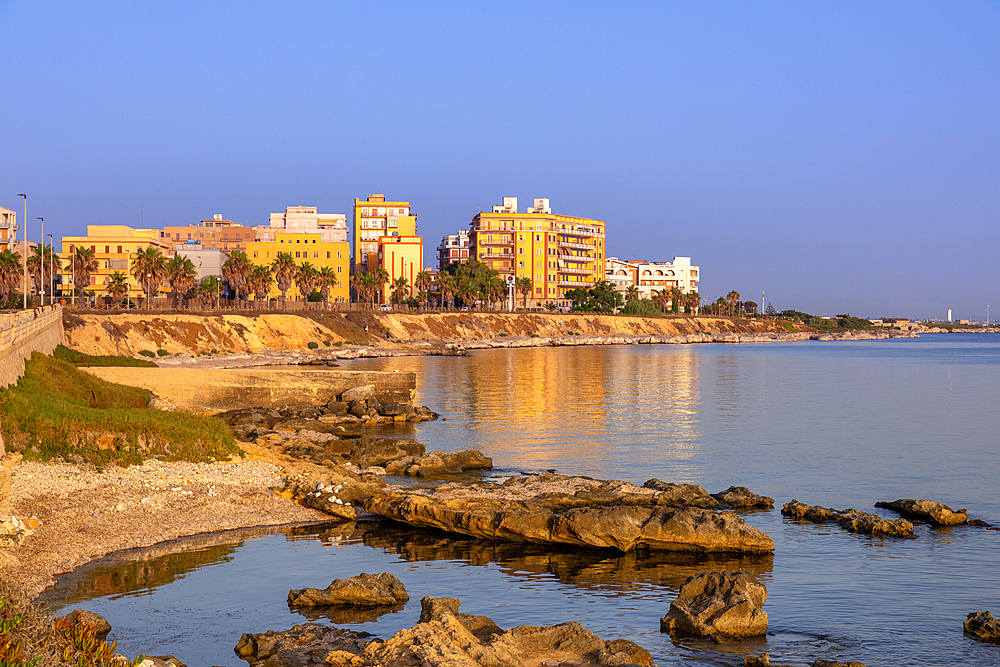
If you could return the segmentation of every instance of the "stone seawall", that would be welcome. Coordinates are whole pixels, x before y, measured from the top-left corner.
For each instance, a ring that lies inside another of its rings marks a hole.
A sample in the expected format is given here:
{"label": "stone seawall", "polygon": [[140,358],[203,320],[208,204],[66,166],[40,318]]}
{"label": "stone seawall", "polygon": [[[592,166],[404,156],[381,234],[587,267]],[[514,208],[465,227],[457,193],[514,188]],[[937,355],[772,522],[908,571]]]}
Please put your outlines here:
{"label": "stone seawall", "polygon": [[148,389],[160,398],[182,407],[206,410],[214,412],[254,406],[280,407],[289,406],[304,408],[328,403],[345,390],[364,385],[374,385],[376,398],[382,403],[413,402],[416,382],[415,374],[410,372],[346,371],[321,369],[309,370],[203,369],[105,367],[80,368],[109,382]]}
{"label": "stone seawall", "polygon": [[0,314],[0,387],[6,387],[16,383],[23,374],[26,362],[34,351],[49,354],[65,339],[64,335],[62,307],[57,306],[47,306],[41,308]]}

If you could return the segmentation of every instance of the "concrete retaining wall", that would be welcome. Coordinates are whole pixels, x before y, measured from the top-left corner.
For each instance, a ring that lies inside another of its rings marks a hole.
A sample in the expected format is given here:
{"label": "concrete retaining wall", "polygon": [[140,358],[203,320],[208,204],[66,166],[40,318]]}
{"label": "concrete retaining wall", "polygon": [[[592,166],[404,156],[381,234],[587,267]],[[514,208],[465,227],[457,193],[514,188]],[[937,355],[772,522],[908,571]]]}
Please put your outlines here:
{"label": "concrete retaining wall", "polygon": [[47,306],[36,309],[0,314],[0,387],[6,387],[16,383],[24,372],[25,362],[34,351],[50,355],[55,347],[65,341],[61,306]]}
{"label": "concrete retaining wall", "polygon": [[256,406],[279,407],[288,405],[303,408],[327,403],[347,389],[368,384],[374,385],[376,398],[381,402],[411,402],[414,397],[416,378],[413,372],[344,371],[336,370],[195,369],[107,367],[80,368],[113,383],[146,388],[161,398],[183,407],[219,411]]}

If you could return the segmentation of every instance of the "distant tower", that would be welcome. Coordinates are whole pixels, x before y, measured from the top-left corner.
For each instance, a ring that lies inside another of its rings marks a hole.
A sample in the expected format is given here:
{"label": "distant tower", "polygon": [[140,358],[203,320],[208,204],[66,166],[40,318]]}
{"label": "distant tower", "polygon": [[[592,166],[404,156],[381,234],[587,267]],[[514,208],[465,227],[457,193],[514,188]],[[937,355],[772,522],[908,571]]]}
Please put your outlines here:
{"label": "distant tower", "polygon": [[950,324],[952,321],[952,310],[950,309],[948,309],[947,314],[947,320]]}

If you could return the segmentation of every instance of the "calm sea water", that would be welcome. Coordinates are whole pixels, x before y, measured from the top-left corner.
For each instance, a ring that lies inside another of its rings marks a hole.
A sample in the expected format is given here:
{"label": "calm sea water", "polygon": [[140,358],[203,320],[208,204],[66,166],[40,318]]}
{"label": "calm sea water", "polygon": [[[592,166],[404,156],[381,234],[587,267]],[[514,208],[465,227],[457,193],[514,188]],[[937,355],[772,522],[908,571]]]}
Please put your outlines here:
{"label": "calm sea water", "polygon": [[[714,492],[735,484],[775,498],[776,509],[743,517],[775,538],[774,558],[741,560],[629,554],[494,544],[383,524],[253,532],[196,540],[96,563],[65,577],[43,597],[56,605],[84,606],[109,618],[124,652],[172,653],[191,665],[244,665],[231,651],[242,633],[287,628],[306,619],[284,603],[289,588],[324,587],[333,579],[365,572],[392,572],[405,583],[412,599],[405,607],[366,613],[329,611],[325,620],[385,637],[416,622],[424,595],[459,597],[465,612],[487,615],[503,627],[578,621],[604,638],[630,638],[651,651],[659,665],[742,665],[745,654],[770,651],[774,663],[804,665],[817,658],[863,661],[866,665],[998,665],[1000,648],[965,637],[961,626],[968,612],[988,610],[1000,617],[1000,532],[962,526],[942,530],[918,524],[916,540],[892,540],[848,534],[837,527],[785,521],[777,510],[790,499],[842,509],[851,507],[895,517],[872,506],[878,501],[912,497],[938,500],[1000,525],[1000,335],[927,335],[921,338],[884,341],[774,344],[560,348],[480,351],[467,358],[421,357],[352,361],[345,368],[417,371],[419,399],[447,419],[400,429],[434,449],[478,448],[494,458],[498,474],[545,470],[642,482],[650,478],[699,484]],[[768,588],[769,634],[756,641],[719,645],[660,634],[659,621],[685,578],[703,569],[751,568]]]}

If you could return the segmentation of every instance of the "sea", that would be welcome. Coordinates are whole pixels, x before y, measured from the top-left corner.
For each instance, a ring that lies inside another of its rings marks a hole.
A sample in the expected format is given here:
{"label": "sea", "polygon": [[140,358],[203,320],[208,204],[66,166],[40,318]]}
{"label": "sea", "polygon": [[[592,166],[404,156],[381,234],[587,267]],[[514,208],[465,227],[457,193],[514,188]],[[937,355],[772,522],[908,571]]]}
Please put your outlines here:
{"label": "sea", "polygon": [[[441,415],[439,420],[386,431],[444,451],[478,448],[495,461],[487,479],[544,471],[642,483],[649,479],[701,485],[713,493],[737,484],[775,499],[774,510],[742,513],[743,519],[775,539],[772,557],[692,556],[496,543],[382,522],[244,531],[197,537],[102,559],[64,576],[41,597],[55,608],[84,607],[109,619],[121,653],[172,654],[188,665],[246,665],[233,651],[242,634],[282,629],[313,620],[386,637],[417,622],[422,596],[457,597],[463,612],[488,616],[503,628],[577,621],[604,639],[627,638],[648,649],[658,665],[742,665],[744,657],[769,651],[772,664],[807,665],[816,659],[856,661],[872,666],[1000,665],[1000,644],[983,643],[962,632],[967,613],[988,610],[1000,618],[1000,531],[970,526],[939,528],[916,523],[916,540],[853,535],[834,524],[811,524],[781,517],[780,506],[791,500],[838,509],[854,508],[896,519],[894,512],[874,508],[875,502],[909,498],[937,500],[996,526],[1000,518],[1000,334],[928,334],[915,338],[847,342],[551,347],[474,351],[469,357],[403,357],[343,362],[341,369],[415,371],[418,401]],[[721,643],[660,633],[660,621],[686,578],[705,570],[750,569],[767,588],[768,633],[754,640]],[[285,602],[290,588],[317,587],[360,573],[391,572],[405,584],[411,600],[403,606],[365,611],[292,611]]]}

